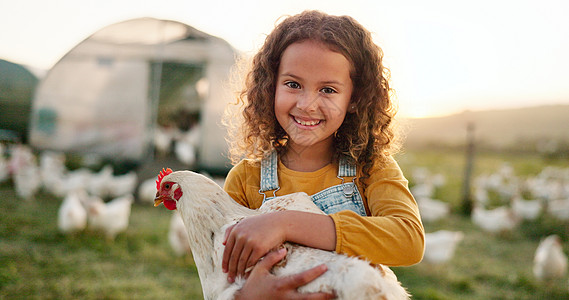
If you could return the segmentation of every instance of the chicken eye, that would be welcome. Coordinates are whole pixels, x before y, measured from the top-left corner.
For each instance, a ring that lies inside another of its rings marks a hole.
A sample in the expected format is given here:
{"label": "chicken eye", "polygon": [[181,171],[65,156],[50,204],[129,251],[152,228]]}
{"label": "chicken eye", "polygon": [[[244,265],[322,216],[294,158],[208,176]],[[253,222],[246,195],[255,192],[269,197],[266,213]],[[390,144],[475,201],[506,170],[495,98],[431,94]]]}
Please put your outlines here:
{"label": "chicken eye", "polygon": [[165,183],[164,185],[165,189],[170,189],[171,188],[171,184],[169,183]]}

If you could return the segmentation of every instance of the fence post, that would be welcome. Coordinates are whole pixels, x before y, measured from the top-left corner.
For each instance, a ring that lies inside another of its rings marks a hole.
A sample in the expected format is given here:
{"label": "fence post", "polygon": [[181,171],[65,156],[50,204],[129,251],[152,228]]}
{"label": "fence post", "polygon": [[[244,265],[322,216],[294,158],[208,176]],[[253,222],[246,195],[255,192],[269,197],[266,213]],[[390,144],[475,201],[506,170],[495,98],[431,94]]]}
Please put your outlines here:
{"label": "fence post", "polygon": [[462,204],[461,211],[464,215],[469,216],[471,215],[473,204],[471,193],[471,189],[472,175],[474,159],[475,150],[474,137],[475,126],[473,122],[469,122],[467,125],[466,144],[466,163],[464,176],[462,190]]}

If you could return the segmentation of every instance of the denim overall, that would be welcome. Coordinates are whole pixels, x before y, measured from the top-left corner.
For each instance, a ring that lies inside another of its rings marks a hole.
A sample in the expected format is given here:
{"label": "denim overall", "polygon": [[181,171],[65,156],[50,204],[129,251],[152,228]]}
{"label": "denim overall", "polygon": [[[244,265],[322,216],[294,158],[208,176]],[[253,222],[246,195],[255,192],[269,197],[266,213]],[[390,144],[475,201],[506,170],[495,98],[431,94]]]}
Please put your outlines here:
{"label": "denim overall", "polygon": [[[366,212],[360,192],[354,182],[356,175],[356,166],[348,162],[347,157],[341,157],[339,161],[338,177],[341,182],[337,185],[325,189],[311,196],[314,203],[323,211],[327,214],[335,213],[344,210],[351,210],[362,216],[366,216]],[[278,182],[277,172],[278,162],[277,152],[273,151],[269,157],[264,158],[261,162],[260,188],[259,193],[263,195],[263,203],[275,197],[277,192],[280,188]],[[264,192],[273,190],[273,197],[267,197]],[[352,177],[352,182],[345,182],[344,177]]]}

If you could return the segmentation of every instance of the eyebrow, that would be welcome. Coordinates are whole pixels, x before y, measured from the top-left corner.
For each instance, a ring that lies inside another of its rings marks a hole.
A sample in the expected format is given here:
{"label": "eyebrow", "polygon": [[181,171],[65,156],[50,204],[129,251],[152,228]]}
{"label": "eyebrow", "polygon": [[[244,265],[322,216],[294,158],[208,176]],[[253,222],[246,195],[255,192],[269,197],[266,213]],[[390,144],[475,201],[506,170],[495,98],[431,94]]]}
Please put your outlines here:
{"label": "eyebrow", "polygon": [[[333,84],[343,86],[345,86],[346,85],[338,81],[332,80],[328,80],[330,81],[322,81],[318,83],[323,84]],[[291,73],[282,73],[284,74],[280,74],[280,76],[286,76],[291,77],[298,80],[301,80],[302,78],[298,76]]]}

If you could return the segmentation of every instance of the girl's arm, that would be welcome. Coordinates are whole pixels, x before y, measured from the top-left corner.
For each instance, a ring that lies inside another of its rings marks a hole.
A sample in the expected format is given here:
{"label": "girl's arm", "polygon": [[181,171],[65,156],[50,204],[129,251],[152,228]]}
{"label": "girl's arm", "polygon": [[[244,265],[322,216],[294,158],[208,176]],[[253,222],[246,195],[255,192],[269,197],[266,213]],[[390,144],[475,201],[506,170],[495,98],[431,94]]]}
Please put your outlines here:
{"label": "girl's arm", "polygon": [[336,233],[333,220],[330,216],[292,210],[269,213],[247,218],[227,229],[222,265],[224,272],[228,272],[228,281],[233,282],[236,275],[243,275],[246,269],[255,265],[259,259],[271,250],[287,241],[315,248],[332,251],[336,245]]}
{"label": "girl's arm", "polygon": [[408,184],[395,160],[391,159],[383,168],[373,169],[368,180],[369,185],[364,192],[371,217],[362,217],[351,211],[343,211],[330,215],[334,220],[336,232],[336,252],[364,257],[374,264],[384,264],[390,266],[403,266],[416,264],[421,261],[424,250],[424,238],[425,234],[417,204],[408,188]]}

